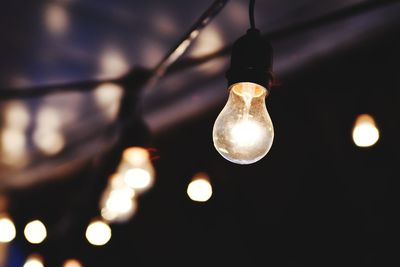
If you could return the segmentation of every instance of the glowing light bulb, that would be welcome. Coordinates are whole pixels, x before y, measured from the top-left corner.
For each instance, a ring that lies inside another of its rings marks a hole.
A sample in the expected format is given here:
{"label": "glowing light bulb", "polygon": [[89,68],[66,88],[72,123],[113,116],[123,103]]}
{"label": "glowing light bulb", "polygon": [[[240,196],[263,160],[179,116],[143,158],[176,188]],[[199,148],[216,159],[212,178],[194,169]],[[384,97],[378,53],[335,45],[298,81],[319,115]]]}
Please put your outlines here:
{"label": "glowing light bulb", "polygon": [[100,203],[101,216],[108,222],[124,222],[130,219],[135,213],[137,209],[137,203],[135,197],[134,199],[135,193],[131,188],[127,187],[121,187],[117,188],[111,188],[111,190],[105,192],[101,202]]}
{"label": "glowing light bulb", "polygon": [[367,114],[362,114],[357,117],[357,118],[355,122],[355,126],[354,126],[352,135],[354,143],[358,146],[361,147],[368,147],[374,145],[379,139],[380,134],[373,117]]}
{"label": "glowing light bulb", "polygon": [[111,238],[112,234],[111,229],[107,223],[98,220],[89,224],[86,231],[86,237],[90,244],[97,246],[102,246],[106,244]]}
{"label": "glowing light bulb", "polygon": [[6,243],[10,242],[15,238],[16,234],[16,230],[14,224],[11,219],[7,216],[0,216],[0,243]]}
{"label": "glowing light bulb", "polygon": [[63,265],[63,267],[81,267],[83,266],[82,263],[75,259],[69,259],[65,261]]}
{"label": "glowing light bulb", "polygon": [[47,231],[45,226],[42,222],[38,220],[34,220],[34,221],[29,222],[26,226],[24,230],[24,234],[28,242],[29,242],[33,244],[37,244],[41,243],[45,239],[47,235]]}
{"label": "glowing light bulb", "polygon": [[201,202],[205,202],[209,200],[211,198],[212,194],[212,187],[210,183],[207,175],[203,174],[197,174],[189,184],[187,189],[187,193],[190,199],[194,201]]}
{"label": "glowing light bulb", "polygon": [[267,94],[267,90],[263,87],[257,84],[248,82],[234,83],[230,88],[230,95],[227,103],[217,118],[214,125],[213,132],[213,137],[214,145],[217,150],[223,157],[232,162],[240,164],[250,164],[259,160],[265,156],[271,148],[274,137],[274,132],[273,125],[265,105],[265,98]]}
{"label": "glowing light bulb", "polygon": [[123,158],[118,170],[119,173],[123,176],[124,182],[138,193],[141,193],[147,190],[154,184],[155,172],[154,168],[150,159],[150,154],[146,149],[139,147],[130,147],[125,150],[123,154]]}
{"label": "glowing light bulb", "polygon": [[32,255],[28,257],[23,267],[44,267],[42,258],[38,255]]}

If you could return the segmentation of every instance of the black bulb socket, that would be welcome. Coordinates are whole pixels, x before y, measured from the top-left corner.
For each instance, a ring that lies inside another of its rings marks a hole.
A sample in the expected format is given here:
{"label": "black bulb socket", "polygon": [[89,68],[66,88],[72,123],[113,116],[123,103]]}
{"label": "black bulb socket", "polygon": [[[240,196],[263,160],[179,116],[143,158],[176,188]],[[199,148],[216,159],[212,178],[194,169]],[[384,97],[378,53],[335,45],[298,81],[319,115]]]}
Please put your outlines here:
{"label": "black bulb socket", "polygon": [[258,84],[269,90],[271,86],[273,78],[272,72],[273,52],[271,44],[261,36],[259,29],[249,29],[245,35],[241,37],[233,44],[231,56],[231,64],[229,69],[226,74],[226,77],[228,81],[228,87],[235,83],[244,82],[250,82]]}

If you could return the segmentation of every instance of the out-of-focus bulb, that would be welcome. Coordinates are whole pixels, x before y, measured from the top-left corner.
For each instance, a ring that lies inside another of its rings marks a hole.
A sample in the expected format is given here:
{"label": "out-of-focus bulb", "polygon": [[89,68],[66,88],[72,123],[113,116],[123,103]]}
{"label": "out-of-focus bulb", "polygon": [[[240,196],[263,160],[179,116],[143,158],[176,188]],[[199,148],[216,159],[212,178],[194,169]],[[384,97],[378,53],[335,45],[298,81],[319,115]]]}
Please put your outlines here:
{"label": "out-of-focus bulb", "polygon": [[11,219],[7,216],[1,216],[0,214],[0,243],[6,243],[10,242],[15,238],[16,234],[16,230],[14,224]]}
{"label": "out-of-focus bulb", "polygon": [[98,220],[89,224],[86,231],[86,237],[90,244],[97,246],[102,246],[106,244],[111,238],[112,234],[111,229],[107,223]]}
{"label": "out-of-focus bulb", "polygon": [[155,171],[151,161],[149,152],[145,149],[140,147],[130,147],[125,150],[123,154],[123,158],[121,163],[118,169],[118,171],[123,177],[126,184],[133,189],[138,193],[143,192],[147,190],[153,185],[155,176]]}
{"label": "out-of-focus bulb", "polygon": [[81,267],[83,266],[80,261],[79,261],[75,259],[69,259],[65,261],[63,265],[63,267]]}
{"label": "out-of-focus bulb", "polygon": [[207,175],[203,174],[197,174],[189,184],[187,189],[187,193],[190,199],[194,201],[201,202],[205,202],[209,200],[211,198],[212,194],[212,187],[210,183]]}
{"label": "out-of-focus bulb", "polygon": [[33,244],[38,244],[42,242],[46,238],[47,234],[46,228],[44,224],[40,221],[39,220],[36,220],[29,222],[26,226],[24,230],[25,238],[26,236],[27,241]]}
{"label": "out-of-focus bulb", "polygon": [[380,134],[373,117],[367,114],[362,114],[357,117],[357,118],[354,126],[352,135],[354,143],[358,146],[361,147],[368,147],[374,145],[379,139]]}
{"label": "out-of-focus bulb", "polygon": [[267,89],[255,83],[247,82],[241,82],[230,86],[230,92],[228,101],[216,120],[213,129],[213,137],[214,145],[217,150],[225,159],[238,164],[250,164],[259,160],[265,156],[271,148],[274,137],[274,132],[273,125],[265,105],[265,98],[267,94]]}
{"label": "out-of-focus bulb", "polygon": [[38,255],[32,255],[28,257],[23,267],[44,267],[42,258]]}
{"label": "out-of-focus bulb", "polygon": [[112,188],[105,192],[100,203],[101,215],[106,221],[111,222],[124,222],[128,220],[135,214],[137,207],[134,191],[128,187],[122,187],[120,188]]}

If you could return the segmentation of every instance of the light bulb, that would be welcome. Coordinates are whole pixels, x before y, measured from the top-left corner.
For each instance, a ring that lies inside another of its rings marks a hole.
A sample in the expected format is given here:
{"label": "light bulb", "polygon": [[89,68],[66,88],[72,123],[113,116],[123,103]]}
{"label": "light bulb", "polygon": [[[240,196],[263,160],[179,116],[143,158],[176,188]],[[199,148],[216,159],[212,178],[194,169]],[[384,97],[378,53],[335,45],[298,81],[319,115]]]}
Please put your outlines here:
{"label": "light bulb", "polygon": [[43,261],[41,256],[35,254],[30,256],[29,256],[23,266],[24,267],[44,267]]}
{"label": "light bulb", "polygon": [[75,259],[69,259],[65,261],[63,265],[63,267],[81,267],[83,266],[81,262]]}
{"label": "light bulb", "polygon": [[119,166],[118,171],[123,177],[125,183],[134,190],[138,194],[142,193],[149,189],[154,184],[155,176],[155,171],[151,161],[149,152],[145,149],[140,147],[132,147],[125,149],[123,155],[122,160]]}
{"label": "light bulb", "polygon": [[352,135],[354,143],[358,146],[361,147],[368,147],[374,145],[379,139],[379,131],[373,118],[373,117],[367,114],[362,114],[357,117],[357,118],[354,126]]}
{"label": "light bulb", "polygon": [[187,193],[190,199],[197,202],[205,202],[209,200],[211,198],[212,194],[212,187],[209,181],[208,175],[201,173],[195,175],[193,179],[189,184],[187,188]]}
{"label": "light bulb", "polygon": [[29,222],[26,226],[24,230],[25,238],[26,236],[27,241],[33,244],[38,244],[43,242],[47,235],[47,231],[45,226],[42,222],[38,220],[34,220],[34,221]]}
{"label": "light bulb", "polygon": [[0,243],[6,243],[10,242],[15,238],[16,234],[16,230],[14,224],[11,219],[7,216],[4,216],[0,215]]}
{"label": "light bulb", "polygon": [[102,246],[109,242],[111,238],[112,234],[111,228],[104,222],[97,220],[89,224],[86,231],[86,237],[90,244],[94,245],[95,246]]}
{"label": "light bulb", "polygon": [[274,136],[273,125],[265,105],[265,98],[267,94],[267,89],[255,83],[247,82],[241,82],[230,85],[230,92],[228,101],[216,120],[213,129],[213,137],[214,145],[217,150],[223,157],[232,162],[240,164],[250,164],[259,160],[265,156],[271,148]]}

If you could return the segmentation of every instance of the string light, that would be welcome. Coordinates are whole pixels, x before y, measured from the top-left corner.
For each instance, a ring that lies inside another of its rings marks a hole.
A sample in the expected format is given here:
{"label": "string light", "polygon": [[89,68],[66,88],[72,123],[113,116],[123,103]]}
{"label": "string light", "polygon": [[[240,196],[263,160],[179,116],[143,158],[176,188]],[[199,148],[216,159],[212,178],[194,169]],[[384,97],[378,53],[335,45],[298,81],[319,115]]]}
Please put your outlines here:
{"label": "string light", "polygon": [[135,197],[135,191],[125,184],[120,175],[115,174],[111,176],[109,184],[104,192],[100,202],[100,207],[101,215],[106,221],[111,222],[124,222],[132,218],[135,213],[137,209],[137,203]]}
{"label": "string light", "polygon": [[375,144],[379,139],[380,135],[376,123],[374,119],[371,115],[367,114],[360,114],[356,119],[352,134],[353,140],[356,145],[360,147],[369,147]]}
{"label": "string light", "polygon": [[63,267],[83,267],[82,263],[76,259],[69,259],[65,261],[63,265]]}
{"label": "string light", "polygon": [[43,242],[47,235],[47,231],[45,225],[39,220],[35,220],[30,222],[26,225],[26,226],[24,230],[24,234],[27,241],[33,244],[39,244]]}
{"label": "string light", "polygon": [[259,160],[265,156],[271,148],[274,137],[274,132],[273,125],[265,105],[265,101],[272,78],[272,49],[270,44],[263,39],[259,31],[254,27],[254,1],[250,0],[249,10],[251,29],[243,36],[236,41],[233,46],[231,60],[231,66],[227,73],[228,83],[230,91],[228,101],[216,120],[213,129],[213,140],[215,148],[225,159],[238,164],[250,164]]}
{"label": "string light", "polygon": [[16,231],[15,226],[13,222],[9,216],[5,215],[0,215],[0,243],[6,243],[10,242],[14,239],[16,235]]}
{"label": "string light", "polygon": [[43,261],[42,257],[36,254],[29,256],[23,266],[24,267],[44,267]]}
{"label": "string light", "polygon": [[110,229],[109,225],[104,222],[99,220],[95,220],[89,224],[86,230],[86,237],[89,243],[95,246],[102,246],[108,243],[111,238],[112,234],[111,227]]}
{"label": "string light", "polygon": [[190,199],[194,201],[201,202],[205,202],[209,200],[211,198],[212,194],[212,187],[206,174],[201,173],[195,175],[192,180],[189,184],[187,189],[187,193]]}
{"label": "string light", "polygon": [[126,184],[136,191],[134,192],[141,193],[147,191],[154,183],[155,175],[155,171],[151,161],[149,152],[145,149],[140,147],[131,147],[126,149],[123,153],[122,161],[118,168],[118,171],[122,176]]}

